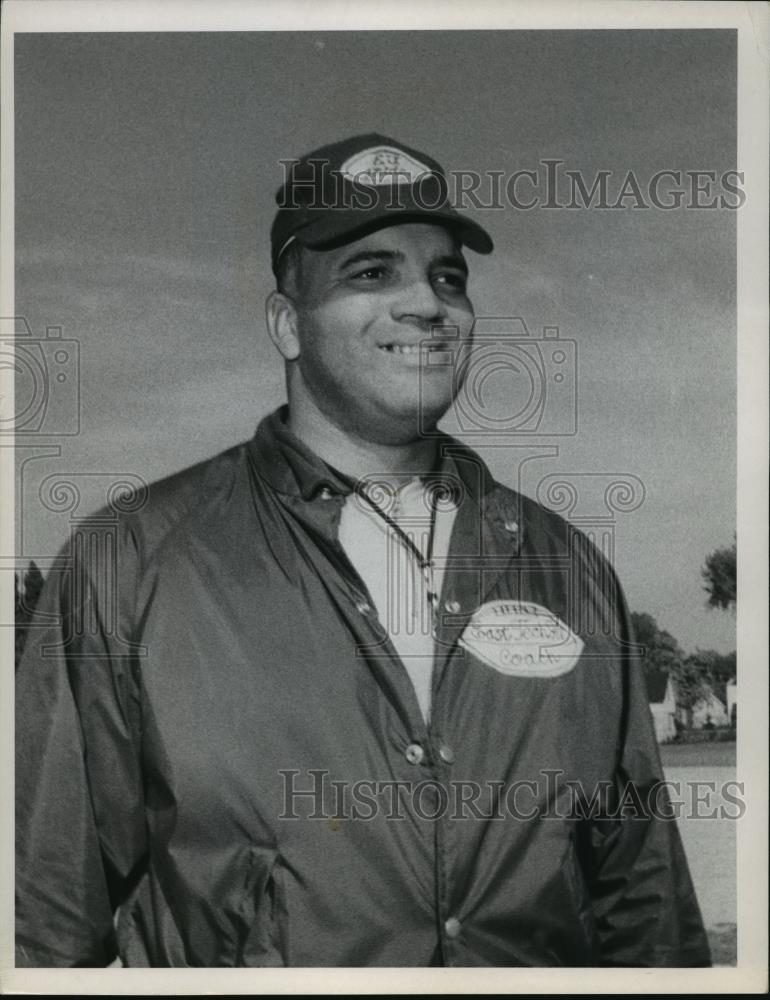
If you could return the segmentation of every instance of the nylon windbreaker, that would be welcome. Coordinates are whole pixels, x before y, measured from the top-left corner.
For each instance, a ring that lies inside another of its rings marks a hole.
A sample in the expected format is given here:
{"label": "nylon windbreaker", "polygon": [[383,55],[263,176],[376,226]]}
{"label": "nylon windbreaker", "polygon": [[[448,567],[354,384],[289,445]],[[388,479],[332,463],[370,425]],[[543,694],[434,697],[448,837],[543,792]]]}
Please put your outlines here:
{"label": "nylon windbreaker", "polygon": [[287,430],[283,410],[262,420],[254,439],[158,483],[80,524],[47,579],[17,676],[17,963],[35,966],[105,965],[118,953],[126,966],[461,966],[708,965],[708,945],[675,822],[637,804],[649,800],[662,775],[641,669],[635,658],[624,599],[610,567],[582,535],[535,503],[497,484],[476,454],[447,437],[443,451],[461,492],[437,614],[431,718],[426,726],[408,676],[336,534],[348,488]]}

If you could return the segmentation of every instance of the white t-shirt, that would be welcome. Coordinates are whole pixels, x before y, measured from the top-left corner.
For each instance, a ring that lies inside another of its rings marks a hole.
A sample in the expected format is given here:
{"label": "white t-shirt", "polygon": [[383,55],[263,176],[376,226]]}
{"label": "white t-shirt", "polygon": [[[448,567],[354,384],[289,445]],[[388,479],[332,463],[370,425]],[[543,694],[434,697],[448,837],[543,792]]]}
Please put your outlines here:
{"label": "white t-shirt", "polygon": [[[405,666],[416,692],[418,702],[426,722],[429,717],[434,648],[433,625],[434,605],[439,599],[456,507],[445,499],[436,505],[431,568],[425,573],[399,533],[361,497],[354,493],[348,496],[342,511],[339,530],[339,540],[348,557],[368,588],[380,620]],[[418,476],[389,491],[373,488],[368,494],[411,540],[425,560],[428,554],[431,525],[431,491]]]}

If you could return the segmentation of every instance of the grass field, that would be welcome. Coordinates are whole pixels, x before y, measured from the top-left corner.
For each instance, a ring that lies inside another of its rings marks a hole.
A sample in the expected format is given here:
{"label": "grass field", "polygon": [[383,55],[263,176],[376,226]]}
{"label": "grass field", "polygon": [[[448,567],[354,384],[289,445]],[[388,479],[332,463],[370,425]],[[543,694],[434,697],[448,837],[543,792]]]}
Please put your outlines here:
{"label": "grass field", "polygon": [[664,768],[700,766],[707,767],[736,767],[736,744],[727,742],[705,742],[701,743],[664,744],[660,746],[661,757]]}
{"label": "grass field", "polygon": [[735,966],[737,958],[737,928],[735,924],[726,923],[716,925],[708,930],[709,943],[711,948],[712,962],[714,966]]}
{"label": "grass field", "polygon": [[[736,820],[720,815],[704,817],[689,815],[686,807],[678,824],[711,946],[713,964],[718,965],[735,965],[737,952],[736,913]],[[683,799],[689,802],[687,791],[697,783],[714,782],[716,789],[704,812],[717,811],[724,801],[719,791],[723,783],[736,779],[736,756],[734,743],[692,743],[663,745],[660,749],[666,778],[677,783]]]}

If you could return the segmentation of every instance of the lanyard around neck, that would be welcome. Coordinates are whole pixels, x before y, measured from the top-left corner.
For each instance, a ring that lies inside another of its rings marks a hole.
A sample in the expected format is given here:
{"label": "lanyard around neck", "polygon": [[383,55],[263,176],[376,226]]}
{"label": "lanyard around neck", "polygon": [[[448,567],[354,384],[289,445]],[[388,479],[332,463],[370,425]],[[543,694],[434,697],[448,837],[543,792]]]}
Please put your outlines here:
{"label": "lanyard around neck", "polygon": [[371,498],[361,480],[355,480],[327,464],[327,466],[334,475],[366,503],[395,533],[417,563],[428,587],[428,599],[432,602],[436,600],[438,595],[434,592],[432,556],[435,531],[436,511],[437,506],[435,489],[428,487],[430,502],[430,524],[428,536],[427,553],[425,557],[420,550],[392,516]]}

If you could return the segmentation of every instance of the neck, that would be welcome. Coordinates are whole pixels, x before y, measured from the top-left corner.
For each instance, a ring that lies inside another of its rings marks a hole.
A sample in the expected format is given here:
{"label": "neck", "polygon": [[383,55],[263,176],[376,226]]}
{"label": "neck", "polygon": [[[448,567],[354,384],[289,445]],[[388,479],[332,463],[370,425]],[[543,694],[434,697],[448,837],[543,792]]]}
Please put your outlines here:
{"label": "neck", "polygon": [[290,401],[288,427],[299,439],[328,464],[350,477],[359,478],[375,473],[379,476],[428,475],[434,467],[437,447],[436,439],[416,436],[413,440],[390,443],[369,440],[347,428],[341,427],[328,417],[309,399]]}

